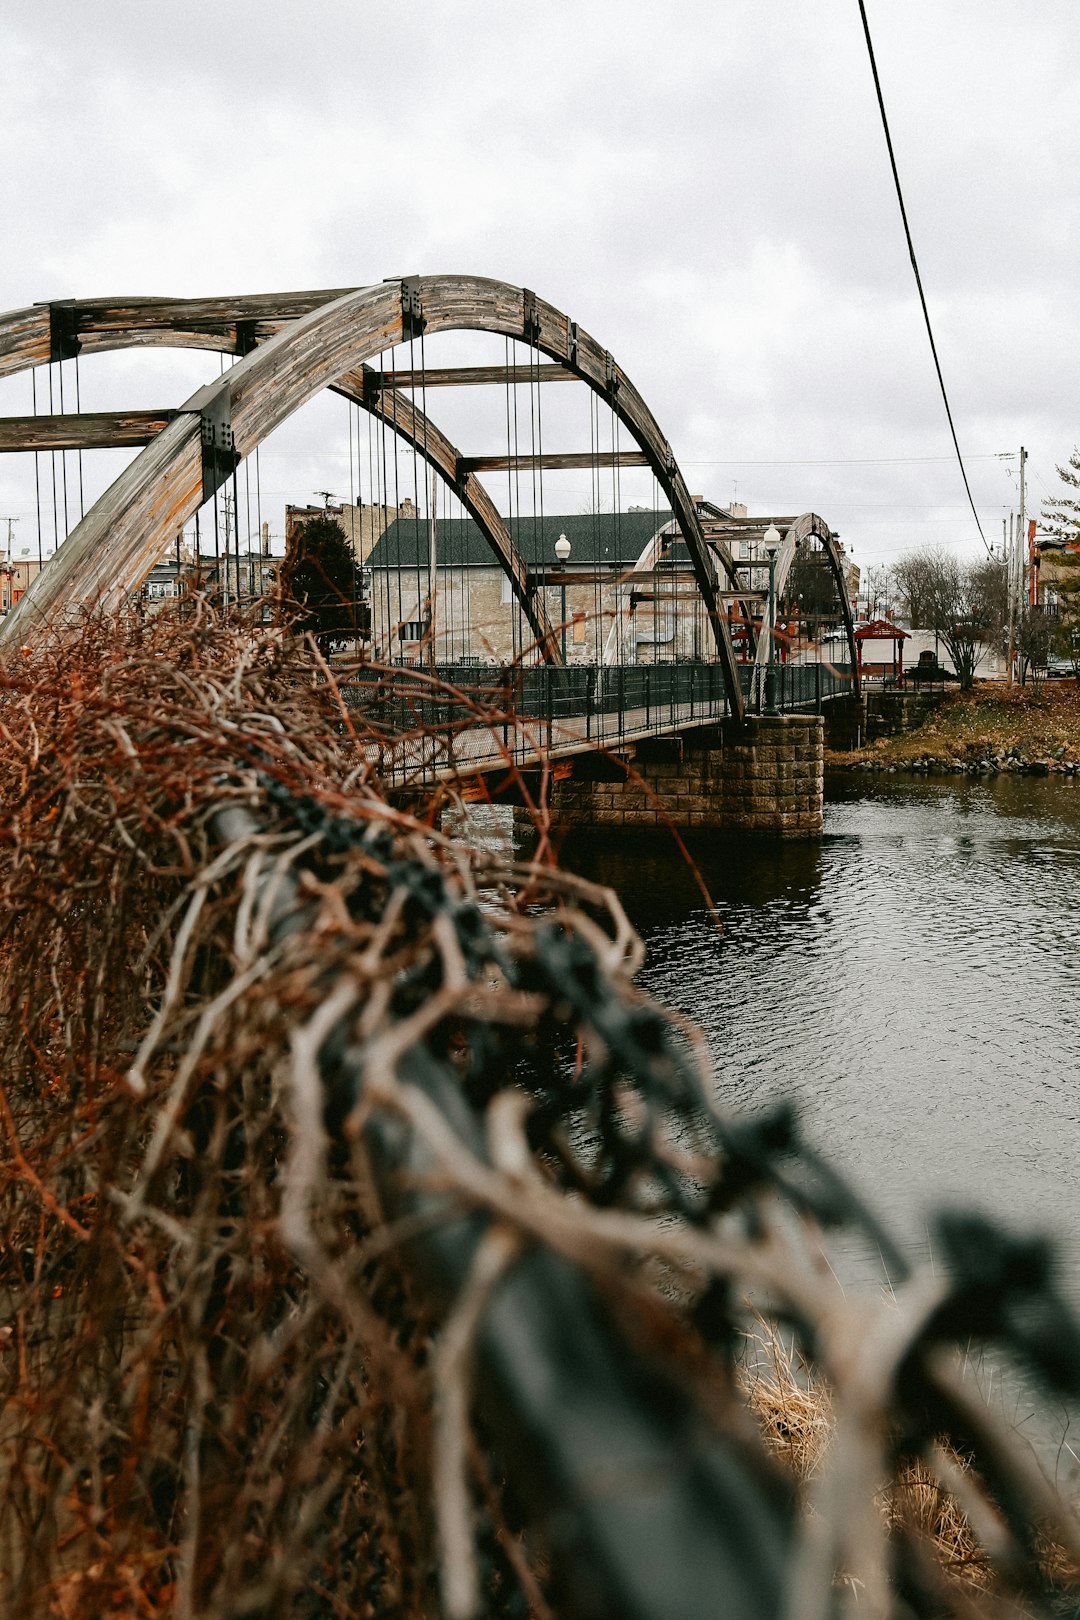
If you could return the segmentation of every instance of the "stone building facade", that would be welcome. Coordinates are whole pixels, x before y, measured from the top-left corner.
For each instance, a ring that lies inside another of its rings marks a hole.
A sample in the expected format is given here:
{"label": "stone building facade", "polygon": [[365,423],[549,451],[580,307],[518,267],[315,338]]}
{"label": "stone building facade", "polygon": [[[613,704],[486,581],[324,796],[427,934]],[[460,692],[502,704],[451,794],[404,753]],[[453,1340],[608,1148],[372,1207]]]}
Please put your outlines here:
{"label": "stone building facade", "polygon": [[[667,510],[633,509],[621,513],[548,515],[510,520],[509,527],[549,621],[565,641],[567,663],[595,664],[603,659],[626,664],[710,657],[709,632],[703,608],[689,572],[689,559],[680,540],[667,544],[653,569],[632,573],[645,548],[672,519]],[[418,657],[433,617],[436,660],[441,662],[476,661],[500,664],[529,655],[534,638],[508,582],[478,527],[469,519],[439,520],[435,536],[435,600],[431,611],[431,537],[427,520],[404,510],[382,532],[363,558],[369,577],[375,651],[393,659]],[[565,536],[571,547],[566,566],[559,564],[555,546]]]}

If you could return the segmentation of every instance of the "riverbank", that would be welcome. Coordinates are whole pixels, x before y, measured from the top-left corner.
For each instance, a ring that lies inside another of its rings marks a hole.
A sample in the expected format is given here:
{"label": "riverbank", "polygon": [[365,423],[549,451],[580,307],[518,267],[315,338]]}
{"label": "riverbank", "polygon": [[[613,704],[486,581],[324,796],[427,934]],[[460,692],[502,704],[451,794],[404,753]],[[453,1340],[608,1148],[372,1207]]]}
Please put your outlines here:
{"label": "riverbank", "polygon": [[850,752],[826,751],[825,770],[907,771],[934,774],[992,774],[1003,772],[1037,775],[1080,775],[1080,688],[1075,681],[1055,681],[1021,687],[995,682],[978,683],[971,691],[948,693],[921,726]]}

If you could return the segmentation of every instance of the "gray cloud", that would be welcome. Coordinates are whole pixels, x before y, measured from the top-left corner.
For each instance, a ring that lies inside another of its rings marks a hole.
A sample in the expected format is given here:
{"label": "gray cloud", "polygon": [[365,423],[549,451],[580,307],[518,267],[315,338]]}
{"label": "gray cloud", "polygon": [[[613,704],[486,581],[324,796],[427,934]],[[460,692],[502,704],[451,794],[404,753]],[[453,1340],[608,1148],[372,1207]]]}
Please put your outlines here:
{"label": "gray cloud", "polygon": [[[9,13],[0,60],[0,116],[7,159],[0,189],[9,245],[0,272],[4,308],[47,297],[352,285],[411,270],[469,270],[531,285],[602,338],[639,384],[702,492],[798,509],[815,506],[873,561],[927,536],[977,546],[957,471],[946,459],[950,448],[904,246],[856,8],[851,0],[703,3],[548,4],[543,11],[480,0],[392,7],[333,0],[276,6],[193,0],[178,12],[125,0],[88,6],[69,1]],[[1073,0],[1044,0],[1034,13],[993,0],[920,0],[890,8],[869,7],[905,192],[950,393],[988,535],[995,538],[1013,493],[995,453],[1026,444],[1045,483],[1080,435],[1074,407],[1078,135],[1074,120],[1077,16]],[[86,362],[82,383],[92,405],[170,403],[217,367],[203,357],[155,355]],[[328,402],[277,436],[265,455],[270,489],[303,498],[341,466],[347,426]],[[446,405],[466,444],[486,446],[494,429],[479,402]],[[30,473],[0,465],[2,511],[30,512]],[[551,404],[551,432],[577,430],[571,405]],[[26,382],[5,390],[5,411],[25,408]]]}

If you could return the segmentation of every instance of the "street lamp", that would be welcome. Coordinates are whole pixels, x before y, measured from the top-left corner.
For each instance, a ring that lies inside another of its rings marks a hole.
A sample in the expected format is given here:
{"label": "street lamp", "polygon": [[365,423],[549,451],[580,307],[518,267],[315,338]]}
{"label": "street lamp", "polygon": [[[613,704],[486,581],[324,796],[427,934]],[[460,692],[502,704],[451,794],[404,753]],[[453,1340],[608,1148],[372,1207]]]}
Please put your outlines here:
{"label": "street lamp", "polygon": [[[560,581],[561,589],[561,656],[563,665],[566,665],[566,626],[567,612],[566,579],[564,572]],[[571,544],[565,533],[561,533],[554,547],[556,558],[563,569],[571,554]]]}
{"label": "street lamp", "polygon": [[764,536],[764,543],[769,562],[769,586],[767,631],[768,635],[767,660],[765,686],[765,713],[774,716],[777,712],[775,697],[775,558],[782,536],[775,525],[770,525]]}

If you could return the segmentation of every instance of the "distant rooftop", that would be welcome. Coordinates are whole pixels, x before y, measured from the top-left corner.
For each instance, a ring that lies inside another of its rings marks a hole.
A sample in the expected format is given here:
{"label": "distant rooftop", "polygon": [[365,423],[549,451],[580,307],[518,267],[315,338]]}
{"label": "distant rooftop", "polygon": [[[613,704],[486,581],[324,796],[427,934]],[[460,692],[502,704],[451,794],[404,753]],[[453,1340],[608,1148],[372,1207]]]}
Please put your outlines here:
{"label": "distant rooftop", "polygon": [[[631,567],[656,531],[672,520],[670,511],[664,508],[612,513],[532,516],[510,519],[509,530],[528,568],[556,567],[555,544],[564,533],[571,546],[569,566],[582,565]],[[429,552],[429,524],[424,516],[397,517],[378,539],[366,563],[369,568],[393,570],[427,566]],[[484,535],[472,519],[439,519],[437,526],[437,559],[440,567],[489,568],[499,566]]]}

